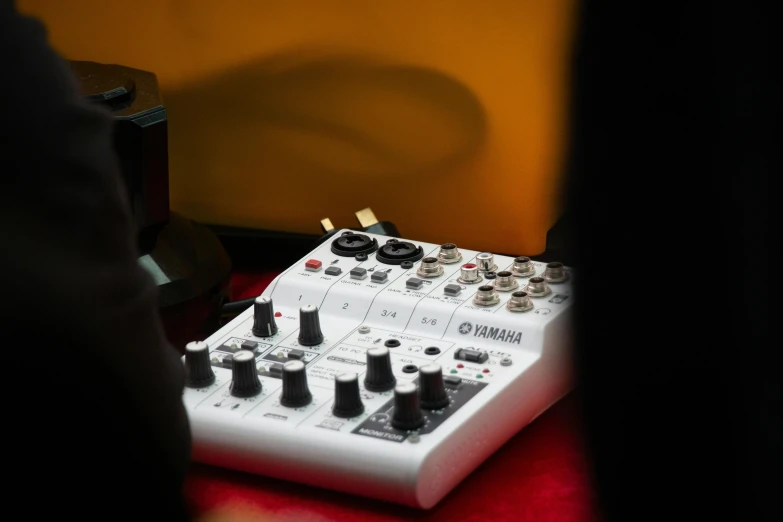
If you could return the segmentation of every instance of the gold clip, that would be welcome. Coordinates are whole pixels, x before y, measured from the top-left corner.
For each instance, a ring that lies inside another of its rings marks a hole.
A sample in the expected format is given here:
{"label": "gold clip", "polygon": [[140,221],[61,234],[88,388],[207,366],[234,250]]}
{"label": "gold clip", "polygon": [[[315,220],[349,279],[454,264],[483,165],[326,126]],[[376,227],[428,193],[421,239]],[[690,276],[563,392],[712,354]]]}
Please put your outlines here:
{"label": "gold clip", "polygon": [[362,210],[356,212],[355,214],[361,226],[366,228],[367,227],[377,224],[378,220],[371,209],[369,207]]}
{"label": "gold clip", "polygon": [[334,229],[334,227],[330,219],[329,218],[325,218],[320,221],[322,229],[323,229],[324,233],[328,233]]}

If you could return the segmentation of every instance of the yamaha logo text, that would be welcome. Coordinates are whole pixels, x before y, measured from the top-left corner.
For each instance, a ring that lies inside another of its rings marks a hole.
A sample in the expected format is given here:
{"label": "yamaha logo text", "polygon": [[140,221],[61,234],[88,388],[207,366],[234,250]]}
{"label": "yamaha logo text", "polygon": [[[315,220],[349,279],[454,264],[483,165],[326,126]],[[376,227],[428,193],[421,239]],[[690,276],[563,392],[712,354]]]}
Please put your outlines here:
{"label": "yamaha logo text", "polygon": [[464,322],[459,325],[458,330],[462,335],[467,335],[473,332],[474,337],[486,339],[491,339],[497,341],[502,341],[507,343],[520,345],[521,341],[522,333],[516,331],[479,324],[474,325],[469,322]]}

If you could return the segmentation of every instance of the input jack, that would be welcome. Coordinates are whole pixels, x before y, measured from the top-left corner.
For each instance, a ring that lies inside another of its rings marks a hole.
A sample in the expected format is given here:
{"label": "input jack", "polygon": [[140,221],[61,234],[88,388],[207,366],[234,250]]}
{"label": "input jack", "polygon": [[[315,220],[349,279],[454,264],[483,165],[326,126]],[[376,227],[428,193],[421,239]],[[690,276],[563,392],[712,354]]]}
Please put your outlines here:
{"label": "input jack", "polygon": [[494,287],[490,285],[484,285],[479,288],[473,300],[473,305],[484,306],[492,306],[500,302],[500,298]]}
{"label": "input jack", "polygon": [[529,295],[524,291],[515,291],[506,306],[507,310],[514,312],[526,312],[533,309],[534,305]]}
{"label": "input jack", "polygon": [[475,284],[481,282],[483,279],[479,273],[478,266],[473,263],[467,263],[461,266],[460,272],[460,276],[458,277],[458,281],[464,284]]}
{"label": "input jack", "polygon": [[552,291],[547,282],[543,277],[538,276],[530,279],[524,290],[530,297],[537,298],[545,297],[549,295]]}
{"label": "input jack", "polygon": [[462,259],[462,255],[455,243],[448,243],[441,245],[440,250],[438,254],[438,261],[443,264],[451,264],[460,262]]}
{"label": "input jack", "polygon": [[561,262],[552,262],[547,264],[542,276],[549,284],[555,284],[565,282],[568,278],[568,273]]}
{"label": "input jack", "polygon": [[530,258],[524,256],[520,256],[515,258],[511,271],[515,277],[529,277],[535,274],[535,267],[532,262]]}
{"label": "input jack", "polygon": [[496,290],[506,292],[513,291],[519,288],[519,284],[510,271],[502,271],[497,273],[496,279],[492,283]]}
{"label": "input jack", "polygon": [[417,271],[417,275],[423,278],[432,278],[441,276],[444,272],[444,269],[437,258],[433,257],[425,257],[421,262]]}
{"label": "input jack", "polygon": [[476,256],[478,268],[480,272],[496,271],[498,267],[495,263],[493,254],[488,252],[482,252]]}

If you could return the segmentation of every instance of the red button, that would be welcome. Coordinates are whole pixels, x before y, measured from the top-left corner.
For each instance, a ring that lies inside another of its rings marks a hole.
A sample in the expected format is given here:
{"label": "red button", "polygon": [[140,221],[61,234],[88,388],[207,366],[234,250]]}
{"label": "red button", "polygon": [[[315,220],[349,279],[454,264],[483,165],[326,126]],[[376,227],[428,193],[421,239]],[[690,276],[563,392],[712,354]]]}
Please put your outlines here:
{"label": "red button", "polygon": [[483,371],[483,373],[489,373],[490,371],[490,370],[485,368]]}
{"label": "red button", "polygon": [[313,259],[309,259],[311,260],[306,261],[305,266],[306,269],[311,270],[318,270],[322,267],[322,262],[318,260]]}
{"label": "red button", "polygon": [[278,311],[279,312],[275,312],[274,316],[277,317],[281,317],[282,315],[282,313]]}
{"label": "red button", "polygon": [[459,364],[458,363],[457,368],[464,368],[464,365],[463,364]]}

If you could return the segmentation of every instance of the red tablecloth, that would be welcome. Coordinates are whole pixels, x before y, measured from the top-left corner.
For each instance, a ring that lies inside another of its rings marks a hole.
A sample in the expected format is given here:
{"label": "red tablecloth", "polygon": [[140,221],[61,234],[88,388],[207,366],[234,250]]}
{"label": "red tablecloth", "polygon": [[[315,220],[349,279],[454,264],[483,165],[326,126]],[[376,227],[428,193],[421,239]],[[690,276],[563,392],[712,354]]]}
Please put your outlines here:
{"label": "red tablecloth", "polygon": [[[436,521],[477,521],[481,520],[555,522],[598,522],[579,426],[578,402],[569,395],[524,429],[492,456],[438,505],[429,511],[421,511],[364,498],[198,464],[193,465],[186,482],[186,492],[196,512],[207,517],[214,512],[232,519],[319,521],[388,521],[411,520]],[[232,298],[239,299],[260,294],[275,275],[271,273],[250,274],[243,273],[234,275]]]}

